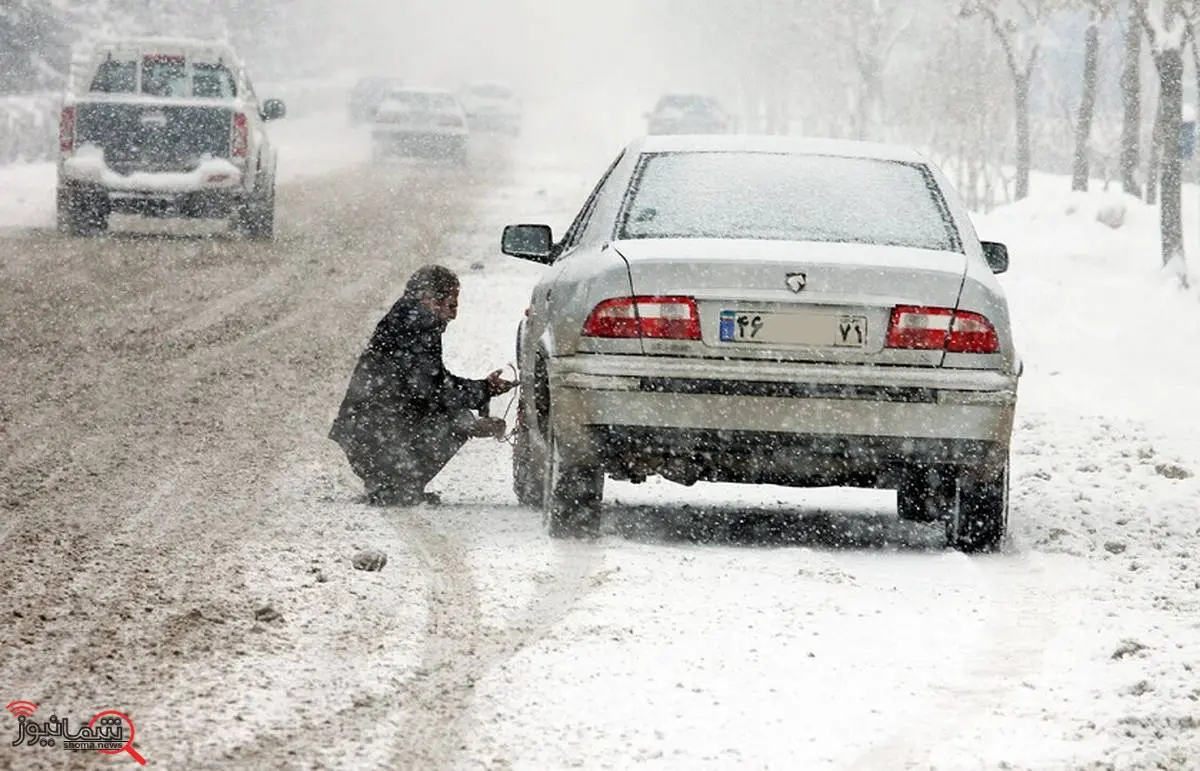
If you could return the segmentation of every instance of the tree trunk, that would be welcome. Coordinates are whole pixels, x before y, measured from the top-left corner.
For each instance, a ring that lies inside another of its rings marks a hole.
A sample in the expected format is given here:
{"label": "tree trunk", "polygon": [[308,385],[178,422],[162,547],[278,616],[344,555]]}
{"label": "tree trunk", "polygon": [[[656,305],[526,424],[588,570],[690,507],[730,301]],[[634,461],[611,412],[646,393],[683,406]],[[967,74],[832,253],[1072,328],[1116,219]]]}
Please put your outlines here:
{"label": "tree trunk", "polygon": [[1015,199],[1022,200],[1028,196],[1029,190],[1031,159],[1031,145],[1029,103],[1028,99],[1031,78],[1029,74],[1019,75],[1014,72],[1014,103],[1016,115],[1016,166]]}
{"label": "tree trunk", "polygon": [[1127,21],[1124,62],[1120,83],[1124,113],[1121,138],[1120,161],[1120,173],[1123,190],[1128,194],[1140,197],[1140,188],[1137,179],[1140,162],[1141,114],[1140,66],[1143,32],[1136,8],[1131,7]]}
{"label": "tree trunk", "polygon": [[1151,138],[1150,156],[1148,160],[1145,190],[1145,202],[1149,205],[1156,205],[1158,201],[1158,187],[1164,128],[1163,105],[1162,95],[1160,92],[1155,110],[1155,119],[1152,127]]}
{"label": "tree trunk", "polygon": [[1182,227],[1181,194],[1182,163],[1180,142],[1181,138],[1183,76],[1184,72],[1182,51],[1177,48],[1164,51],[1156,57],[1160,86],[1161,136],[1159,142],[1161,151],[1160,214],[1162,261],[1165,267],[1179,260],[1180,269],[1185,258]]}
{"label": "tree trunk", "polygon": [[1096,101],[1098,59],[1099,49],[1099,14],[1094,11],[1085,35],[1084,65],[1081,102],[1079,108],[1075,136],[1075,149],[1073,169],[1072,190],[1087,191],[1089,184],[1089,142]]}

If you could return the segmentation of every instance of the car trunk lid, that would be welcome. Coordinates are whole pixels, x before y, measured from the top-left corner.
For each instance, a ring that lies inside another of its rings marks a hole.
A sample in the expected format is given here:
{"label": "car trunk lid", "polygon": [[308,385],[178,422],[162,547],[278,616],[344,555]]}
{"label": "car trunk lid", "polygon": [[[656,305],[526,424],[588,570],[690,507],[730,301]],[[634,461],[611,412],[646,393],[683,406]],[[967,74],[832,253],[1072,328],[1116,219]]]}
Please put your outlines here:
{"label": "car trunk lid", "polygon": [[628,262],[633,293],[638,296],[683,296],[695,298],[701,329],[701,340],[643,339],[643,353],[729,359],[941,366],[943,351],[895,349],[885,347],[892,310],[899,306],[956,308],[967,266],[966,256],[958,252],[863,244],[721,239],[627,239],[613,245]]}

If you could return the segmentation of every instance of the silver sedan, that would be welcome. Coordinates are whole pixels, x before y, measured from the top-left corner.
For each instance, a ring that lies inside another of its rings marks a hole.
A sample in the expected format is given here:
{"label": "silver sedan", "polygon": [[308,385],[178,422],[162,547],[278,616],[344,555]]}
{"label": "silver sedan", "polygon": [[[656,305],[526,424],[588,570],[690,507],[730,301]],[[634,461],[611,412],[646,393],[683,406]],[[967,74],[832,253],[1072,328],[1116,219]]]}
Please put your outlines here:
{"label": "silver sedan", "polygon": [[1010,444],[1021,364],[1013,344],[1007,301],[994,275],[1008,269],[1006,247],[979,240],[962,202],[936,167],[909,149],[855,142],[738,136],[654,136],[629,144],[609,166],[560,240],[544,224],[509,225],[502,236],[503,253],[547,265],[517,336],[521,387],[513,462],[515,492],[522,504],[541,506],[549,535],[570,538],[595,531],[606,476],[639,482],[654,474],[688,486],[699,480],[798,486],[855,486],[897,490],[898,515],[910,521],[945,522],[948,544],[968,552],[1000,548],[1007,529]]}

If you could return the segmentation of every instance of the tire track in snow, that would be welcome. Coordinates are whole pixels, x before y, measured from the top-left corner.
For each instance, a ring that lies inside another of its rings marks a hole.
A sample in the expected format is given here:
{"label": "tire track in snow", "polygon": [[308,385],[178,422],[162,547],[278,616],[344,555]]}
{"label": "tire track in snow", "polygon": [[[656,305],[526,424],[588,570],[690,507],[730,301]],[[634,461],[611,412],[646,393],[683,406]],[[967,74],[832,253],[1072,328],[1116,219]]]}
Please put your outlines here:
{"label": "tire track in snow", "polygon": [[988,756],[995,736],[988,728],[994,718],[1006,715],[1006,709],[1026,688],[1033,687],[1043,668],[1042,657],[1070,612],[1064,599],[1081,596],[1078,589],[1087,582],[1079,575],[1064,575],[1063,563],[1030,565],[1029,555],[1002,555],[971,558],[987,565],[983,588],[990,584],[997,590],[980,599],[989,599],[992,613],[981,634],[986,643],[967,658],[965,669],[937,678],[930,685],[929,698],[915,703],[916,713],[883,741],[867,749],[847,767],[854,771],[958,769],[994,768],[999,759]]}
{"label": "tire track in snow", "polygon": [[469,715],[475,698],[475,684],[493,669],[544,638],[594,586],[603,558],[602,547],[582,542],[553,542],[554,560],[548,581],[535,580],[534,593],[515,622],[500,630],[481,622],[479,595],[464,546],[442,533],[429,519],[419,518],[399,525],[411,540],[429,582],[429,620],[416,676],[408,683],[405,710],[412,709],[402,728],[399,744],[387,766],[394,768],[451,768],[470,731]]}

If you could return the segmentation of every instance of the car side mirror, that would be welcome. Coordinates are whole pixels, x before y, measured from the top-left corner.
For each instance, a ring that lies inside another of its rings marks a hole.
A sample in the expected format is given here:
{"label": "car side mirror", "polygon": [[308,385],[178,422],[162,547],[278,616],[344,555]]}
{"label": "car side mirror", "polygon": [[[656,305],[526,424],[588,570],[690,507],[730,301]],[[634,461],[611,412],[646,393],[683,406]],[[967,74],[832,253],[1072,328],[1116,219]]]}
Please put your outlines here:
{"label": "car side mirror", "polygon": [[286,105],[281,99],[266,99],[263,103],[260,112],[260,116],[265,121],[269,121],[281,119],[286,116]]}
{"label": "car side mirror", "polygon": [[1009,258],[1006,246],[1002,243],[985,241],[981,243],[983,254],[987,263],[994,274],[1000,274],[1006,272],[1009,266]]}
{"label": "car side mirror", "polygon": [[548,225],[534,224],[516,224],[506,226],[502,234],[501,249],[504,254],[548,265],[553,259],[553,238],[551,229]]}

